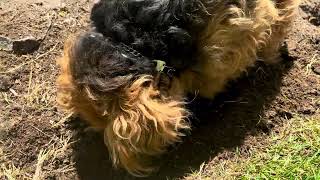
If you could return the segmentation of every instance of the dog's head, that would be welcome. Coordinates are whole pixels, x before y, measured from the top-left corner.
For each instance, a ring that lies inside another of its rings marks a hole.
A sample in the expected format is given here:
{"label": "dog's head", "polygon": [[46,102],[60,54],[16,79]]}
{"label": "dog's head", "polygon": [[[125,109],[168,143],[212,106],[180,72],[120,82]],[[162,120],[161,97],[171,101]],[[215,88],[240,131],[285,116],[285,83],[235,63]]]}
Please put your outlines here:
{"label": "dog's head", "polygon": [[[94,31],[79,36],[66,43],[64,56],[60,59],[59,63],[62,68],[62,72],[58,79],[58,102],[64,107],[80,115],[95,127],[104,131],[105,136],[104,140],[115,166],[122,166],[134,175],[145,175],[152,170],[146,163],[149,158],[165,151],[168,146],[180,140],[182,135],[181,130],[189,128],[186,118],[188,114],[181,96],[168,96],[166,92],[160,91],[163,87],[155,82],[155,74],[157,74],[157,65],[154,60],[166,61],[167,66],[174,68],[178,72],[194,65],[193,56],[197,50],[196,45],[197,34],[206,23],[208,15],[200,0],[185,1],[157,0],[99,0],[93,7],[91,17]],[[180,91],[179,87],[174,90]]]}
{"label": "dog's head", "polygon": [[135,175],[142,175],[152,170],[145,163],[147,159],[153,156],[164,152],[167,146],[179,140],[181,135],[180,130],[189,128],[188,124],[185,120],[188,114],[181,99],[168,97],[164,95],[160,92],[155,84],[154,75],[156,73],[156,64],[151,60],[138,54],[125,45],[112,41],[99,33],[93,32],[90,32],[80,35],[67,41],[64,50],[64,56],[58,60],[62,72],[58,78],[58,103],[66,109],[78,114],[96,128],[102,130],[105,135],[105,143],[109,150],[112,160],[117,167],[119,165],[125,168],[131,173]]}
{"label": "dog's head", "polygon": [[71,70],[73,78],[78,84],[87,86],[91,89],[93,89],[102,93],[117,93],[124,87],[129,85],[129,83],[142,74],[149,75],[154,74],[155,70],[155,63],[151,60],[143,56],[121,43],[116,43],[99,33],[93,32],[89,32],[80,36],[76,39],[72,48],[69,52],[69,56],[72,60]]}

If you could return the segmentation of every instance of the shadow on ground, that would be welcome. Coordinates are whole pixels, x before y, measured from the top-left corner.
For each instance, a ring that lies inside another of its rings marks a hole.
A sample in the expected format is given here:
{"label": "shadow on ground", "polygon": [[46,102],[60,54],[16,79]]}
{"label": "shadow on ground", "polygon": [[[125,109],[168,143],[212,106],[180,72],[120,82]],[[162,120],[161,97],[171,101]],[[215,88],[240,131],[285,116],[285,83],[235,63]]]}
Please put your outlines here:
{"label": "shadow on ground", "polygon": [[[232,150],[242,145],[247,135],[256,135],[261,132],[268,133],[273,126],[261,120],[265,110],[279,92],[282,82],[282,78],[292,66],[293,62],[290,57],[286,57],[284,61],[279,64],[272,66],[267,66],[261,63],[257,67],[250,70],[246,76],[230,84],[226,92],[217,96],[214,101],[210,101],[202,99],[196,99],[191,103],[190,108],[193,112],[195,117],[192,120],[194,127],[191,135],[187,136],[182,143],[178,145],[167,154],[154,164],[160,164],[160,171],[147,179],[169,179],[180,178],[193,170],[197,170],[203,162],[207,162],[221,152],[225,150]],[[74,146],[76,166],[80,179],[85,180],[101,180],[99,179],[128,180],[135,179],[122,170],[114,170],[108,158],[106,149],[101,136],[93,132],[79,133],[79,140]]]}

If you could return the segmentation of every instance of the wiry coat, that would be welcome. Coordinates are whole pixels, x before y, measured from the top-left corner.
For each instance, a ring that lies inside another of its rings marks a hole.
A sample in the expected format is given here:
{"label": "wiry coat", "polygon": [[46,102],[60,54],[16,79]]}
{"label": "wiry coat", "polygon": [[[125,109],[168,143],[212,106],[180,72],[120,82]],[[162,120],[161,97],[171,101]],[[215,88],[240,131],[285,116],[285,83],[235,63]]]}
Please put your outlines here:
{"label": "wiry coat", "polygon": [[111,37],[114,41],[123,43],[131,47],[152,60],[157,59],[166,61],[168,65],[177,68],[185,68],[194,63],[194,53],[197,49],[196,43],[198,35],[206,26],[210,16],[204,3],[198,0],[190,0],[186,1],[182,0],[142,0],[110,0],[108,1],[101,1],[94,6],[92,10],[91,19],[98,32],[102,33],[105,37]]}
{"label": "wiry coat", "polygon": [[[62,107],[80,115],[95,127],[104,131],[105,141],[114,164],[122,166],[134,175],[144,175],[152,170],[145,159],[159,154],[165,151],[168,146],[180,140],[181,130],[190,128],[186,120],[189,113],[184,107],[184,98],[187,93],[199,92],[202,97],[213,98],[216,93],[222,91],[227,82],[240,76],[249,66],[253,66],[257,59],[261,59],[267,62],[275,62],[279,53],[278,50],[288,30],[299,0],[144,0],[102,0],[93,6],[91,17],[94,30],[70,40],[66,43],[64,55],[58,62],[62,68],[62,72],[58,79],[58,102]],[[154,59],[166,61],[168,66],[175,68],[176,72],[172,78],[162,75],[159,81],[155,67]],[[163,79],[170,82],[164,84]]]}

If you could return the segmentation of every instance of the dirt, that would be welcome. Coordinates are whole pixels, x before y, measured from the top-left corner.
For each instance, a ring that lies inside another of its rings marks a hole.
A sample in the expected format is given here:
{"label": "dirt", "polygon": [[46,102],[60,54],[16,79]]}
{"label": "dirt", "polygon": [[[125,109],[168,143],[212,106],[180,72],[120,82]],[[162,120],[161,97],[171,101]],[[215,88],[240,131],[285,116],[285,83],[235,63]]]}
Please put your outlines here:
{"label": "dirt", "polygon": [[[40,150],[54,149],[67,139],[69,144],[61,153],[44,163],[42,169],[42,179],[135,179],[122,170],[112,168],[102,137],[98,134],[90,130],[78,119],[73,119],[60,123],[67,115],[58,109],[55,102],[55,80],[58,70],[55,64],[55,59],[61,55],[64,40],[70,35],[88,28],[90,8],[93,4],[88,0],[70,0],[66,1],[54,0],[2,0],[0,4],[0,36],[12,39],[21,39],[32,36],[40,42],[40,48],[26,55],[20,55],[13,52],[0,51],[0,164],[11,165],[23,171],[18,177],[31,178],[35,172]],[[277,132],[284,121],[288,121],[297,114],[308,116],[320,113],[320,76],[316,70],[320,65],[320,4],[318,0],[309,0],[302,3],[299,10],[299,16],[294,23],[292,32],[287,39],[283,51],[283,59],[281,63],[270,66],[259,63],[240,79],[230,83],[226,91],[217,96],[214,101],[190,97],[190,108],[194,114],[192,120],[194,128],[190,134],[184,138],[183,142],[172,147],[167,154],[153,161],[155,165],[159,166],[159,172],[146,179],[183,178],[186,174],[198,169],[202,163],[218,163],[222,159],[232,159],[235,151],[245,154],[254,146],[259,146],[271,132]]]}

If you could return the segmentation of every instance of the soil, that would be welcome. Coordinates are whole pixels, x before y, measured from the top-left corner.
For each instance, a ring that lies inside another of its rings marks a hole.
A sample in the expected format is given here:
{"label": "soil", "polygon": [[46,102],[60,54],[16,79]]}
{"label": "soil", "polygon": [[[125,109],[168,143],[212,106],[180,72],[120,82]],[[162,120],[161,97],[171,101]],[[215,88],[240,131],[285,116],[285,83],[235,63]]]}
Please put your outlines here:
{"label": "soil", "polygon": [[[90,9],[93,3],[88,0],[70,0],[66,1],[54,0],[1,0],[0,5],[0,36],[16,40],[33,36],[40,45],[34,52],[26,54],[17,54],[13,52],[0,51],[0,155],[7,155],[0,158],[0,164],[12,164],[17,168],[22,169],[24,177],[31,178],[35,171],[39,152],[50,148],[70,135],[70,145],[58,156],[51,161],[43,164],[43,179],[135,179],[124,171],[112,168],[102,137],[98,134],[88,129],[86,124],[78,119],[70,119],[58,126],[54,126],[67,116],[57,108],[55,101],[55,81],[58,71],[54,61],[61,55],[64,40],[70,35],[88,28]],[[318,0],[304,0],[300,7],[299,15],[294,23],[292,31],[286,40],[283,51],[283,61],[278,64],[268,66],[262,63],[257,63],[257,67],[251,69],[242,78],[230,83],[226,91],[217,96],[214,101],[190,97],[190,108],[194,114],[192,120],[194,128],[190,134],[184,138],[183,142],[171,148],[169,152],[154,162],[159,168],[159,172],[146,179],[183,178],[186,174],[198,169],[202,163],[218,163],[222,159],[233,159],[232,152],[239,151],[245,155],[253,146],[259,146],[271,132],[276,132],[284,121],[288,121],[297,114],[306,116],[310,116],[320,113],[320,76],[317,70],[320,65],[320,4]]]}

